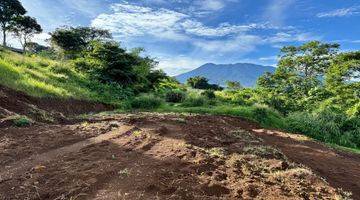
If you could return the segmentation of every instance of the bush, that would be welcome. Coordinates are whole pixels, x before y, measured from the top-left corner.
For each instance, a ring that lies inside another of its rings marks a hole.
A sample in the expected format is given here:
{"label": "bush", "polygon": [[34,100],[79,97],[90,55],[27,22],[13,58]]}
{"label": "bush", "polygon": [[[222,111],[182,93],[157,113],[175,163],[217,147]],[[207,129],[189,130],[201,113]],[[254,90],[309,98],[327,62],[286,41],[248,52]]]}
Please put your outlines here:
{"label": "bush", "polygon": [[188,96],[183,103],[183,106],[188,107],[198,107],[206,105],[207,103],[208,102],[206,97],[202,96],[190,95],[192,96]]}
{"label": "bush", "polygon": [[140,96],[135,98],[130,101],[130,104],[132,108],[139,109],[154,109],[159,107],[163,104],[163,100],[160,98],[156,97],[152,95],[142,95]]}
{"label": "bush", "polygon": [[14,125],[17,127],[21,127],[30,126],[32,123],[32,121],[28,118],[25,116],[18,116],[14,118],[13,121]]}
{"label": "bush", "polygon": [[209,99],[215,99],[216,97],[216,96],[213,90],[206,90],[202,92],[201,95],[207,97]]}
{"label": "bush", "polygon": [[165,95],[166,102],[177,103],[183,102],[186,96],[185,92],[184,92],[180,90],[170,90],[172,91],[168,91]]}
{"label": "bush", "polygon": [[348,118],[346,114],[342,112],[331,109],[327,109],[325,110],[317,111],[313,113],[302,112],[294,113],[290,114],[285,120],[286,128],[288,131],[300,133],[311,137],[324,142],[335,144],[352,148],[360,148],[360,119],[356,117]]}

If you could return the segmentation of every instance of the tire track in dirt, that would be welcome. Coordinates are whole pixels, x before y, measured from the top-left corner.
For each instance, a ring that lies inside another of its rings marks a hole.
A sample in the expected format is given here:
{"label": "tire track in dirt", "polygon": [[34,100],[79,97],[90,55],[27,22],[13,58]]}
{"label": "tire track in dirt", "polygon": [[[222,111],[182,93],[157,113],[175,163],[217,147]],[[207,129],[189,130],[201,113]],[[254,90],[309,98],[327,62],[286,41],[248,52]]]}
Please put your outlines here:
{"label": "tire track in dirt", "polygon": [[84,140],[71,145],[66,146],[40,154],[31,156],[30,157],[16,162],[4,167],[4,170],[0,170],[0,183],[4,182],[11,179],[15,175],[20,172],[45,162],[53,160],[60,156],[64,155],[68,153],[77,152],[83,148],[91,145],[100,143],[104,141],[109,140],[113,138],[118,137],[127,133],[135,128],[134,126],[120,125],[120,128],[101,135]]}

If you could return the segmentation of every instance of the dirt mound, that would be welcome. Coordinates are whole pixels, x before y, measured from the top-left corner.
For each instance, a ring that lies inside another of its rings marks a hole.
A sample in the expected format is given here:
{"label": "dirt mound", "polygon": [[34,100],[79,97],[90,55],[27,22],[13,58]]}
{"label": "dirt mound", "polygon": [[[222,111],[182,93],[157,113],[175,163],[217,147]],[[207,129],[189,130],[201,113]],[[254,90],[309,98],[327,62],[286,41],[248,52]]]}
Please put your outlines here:
{"label": "dirt mound", "polygon": [[[277,143],[269,139],[267,133],[259,131],[256,126],[238,118],[217,116],[146,114],[118,115],[96,117],[80,124],[20,128],[0,129],[0,162],[2,167],[0,171],[0,199],[127,199],[247,199],[346,199],[348,194],[336,188],[340,187],[353,193],[354,200],[359,198],[356,188],[360,181],[358,167],[349,163],[360,164],[360,158],[355,155],[341,154],[341,161],[327,168],[338,167],[351,171],[353,179],[349,178],[347,182],[336,182],[339,177],[326,172],[326,163],[339,159],[340,154],[310,141],[309,144],[295,138],[289,138]],[[322,155],[320,150],[325,150],[328,155],[321,160],[318,168],[307,167],[312,154]],[[294,147],[301,145],[315,145],[306,152],[287,152],[285,146]],[[305,157],[298,163],[294,154]],[[323,170],[323,175],[317,170]],[[319,174],[329,182],[318,176]],[[40,145],[29,145],[35,143]]]}
{"label": "dirt mound", "polygon": [[8,125],[6,122],[6,118],[17,115],[22,115],[27,116],[35,121],[44,122],[59,122],[66,121],[66,117],[71,116],[87,113],[94,112],[98,112],[111,109],[113,107],[102,104],[80,100],[70,99],[42,98],[32,97],[22,92],[16,91],[0,85],[0,127]]}

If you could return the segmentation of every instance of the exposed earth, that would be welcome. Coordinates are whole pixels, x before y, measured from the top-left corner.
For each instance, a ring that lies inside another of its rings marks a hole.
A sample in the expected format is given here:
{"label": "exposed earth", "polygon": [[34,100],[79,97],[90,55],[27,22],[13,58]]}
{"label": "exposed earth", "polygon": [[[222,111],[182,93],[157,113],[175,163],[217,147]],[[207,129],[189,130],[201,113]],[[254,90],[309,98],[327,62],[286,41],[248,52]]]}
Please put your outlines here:
{"label": "exposed earth", "polygon": [[35,125],[24,128],[7,127],[0,130],[0,162],[2,166],[0,173],[0,199],[337,199],[346,198],[346,191],[353,192],[353,199],[359,199],[360,191],[360,156],[335,151],[300,136],[260,129],[255,125],[238,118],[221,116],[208,116],[137,113],[124,115],[126,114],[96,116],[86,121],[69,125]]}
{"label": "exposed earth", "polygon": [[[360,156],[356,154],[341,152],[329,148],[303,136],[262,129],[255,124],[239,118],[222,116],[143,113],[90,115],[81,119],[66,116],[81,114],[81,109],[78,111],[70,109],[64,114],[61,109],[55,110],[56,106],[37,104],[38,99],[29,99],[23,95],[10,101],[9,96],[3,89],[0,95],[0,107],[4,111],[0,119],[8,118],[16,112],[30,117],[36,122],[26,127],[16,127],[10,123],[0,127],[0,200],[27,199],[54,199],[58,200],[73,199],[145,199],[264,199],[360,199]],[[50,123],[39,120],[34,116],[28,114],[28,109],[18,109],[35,103],[36,108],[61,115],[65,120],[55,120]],[[92,105],[100,111],[107,107]],[[71,106],[76,107],[75,100]],[[79,104],[86,105],[86,101]]]}

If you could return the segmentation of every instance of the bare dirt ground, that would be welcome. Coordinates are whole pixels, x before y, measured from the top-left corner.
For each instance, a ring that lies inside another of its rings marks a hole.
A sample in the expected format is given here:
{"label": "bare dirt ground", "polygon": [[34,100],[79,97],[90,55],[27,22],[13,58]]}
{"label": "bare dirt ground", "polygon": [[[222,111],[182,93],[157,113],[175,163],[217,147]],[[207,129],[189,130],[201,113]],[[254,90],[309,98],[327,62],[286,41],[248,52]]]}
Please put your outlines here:
{"label": "bare dirt ground", "polygon": [[80,114],[84,114],[93,112],[96,113],[102,111],[110,110],[113,108],[110,106],[81,100],[71,99],[45,98],[39,98],[30,96],[22,92],[16,91],[7,87],[0,85],[0,128],[7,127],[12,125],[12,117],[18,115],[23,115],[37,122],[52,123],[63,123],[61,124],[72,122],[75,120],[69,120],[69,117],[75,116]]}
{"label": "bare dirt ground", "polygon": [[137,113],[100,116],[96,116],[86,121],[62,125],[54,125],[40,124],[24,128],[6,127],[0,129],[0,200],[15,199],[132,199],[278,199],[349,199],[347,191],[353,193],[352,199],[360,199],[360,155],[335,151],[301,136],[260,129],[256,125],[235,117],[165,114]]}

